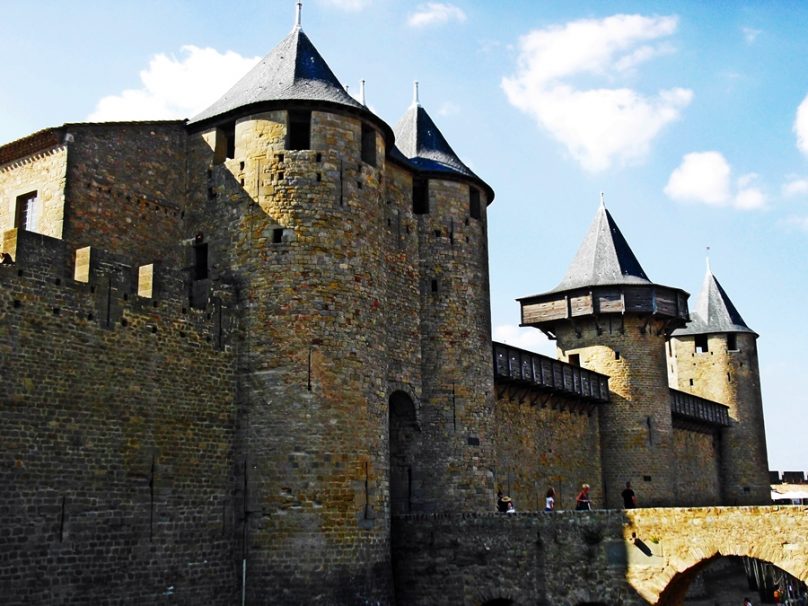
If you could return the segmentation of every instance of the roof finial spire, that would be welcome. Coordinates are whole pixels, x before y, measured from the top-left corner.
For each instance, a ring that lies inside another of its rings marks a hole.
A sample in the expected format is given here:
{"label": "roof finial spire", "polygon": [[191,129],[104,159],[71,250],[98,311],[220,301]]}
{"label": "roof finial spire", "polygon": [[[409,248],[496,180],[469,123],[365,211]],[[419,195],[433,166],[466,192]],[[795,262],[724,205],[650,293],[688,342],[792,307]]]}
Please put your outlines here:
{"label": "roof finial spire", "polygon": [[302,5],[302,1],[299,0],[296,4],[296,10],[295,29],[301,29]]}
{"label": "roof finial spire", "polygon": [[712,274],[712,273],[709,254],[710,252],[710,245],[706,246],[706,266],[708,273]]}
{"label": "roof finial spire", "polygon": [[600,192],[600,207],[604,209],[605,209],[605,196],[604,192]]}
{"label": "roof finial spire", "polygon": [[413,89],[413,98],[412,105],[418,107],[420,107],[419,95],[419,84],[417,80],[412,84],[414,84]]}
{"label": "roof finial spire", "polygon": [[360,81],[360,96],[359,100],[362,105],[366,106],[365,87],[365,80],[363,79],[361,80]]}

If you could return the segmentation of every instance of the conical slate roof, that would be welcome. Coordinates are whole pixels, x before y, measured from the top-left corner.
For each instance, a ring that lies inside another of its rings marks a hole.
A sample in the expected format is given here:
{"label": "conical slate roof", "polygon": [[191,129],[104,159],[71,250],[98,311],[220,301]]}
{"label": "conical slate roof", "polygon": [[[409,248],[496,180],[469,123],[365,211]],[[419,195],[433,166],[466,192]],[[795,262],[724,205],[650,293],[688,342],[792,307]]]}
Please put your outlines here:
{"label": "conical slate roof", "polygon": [[411,163],[420,169],[428,171],[453,173],[478,180],[480,179],[460,160],[424,108],[419,103],[413,103],[394,129],[396,146]]}
{"label": "conical slate roof", "polygon": [[651,283],[608,210],[601,204],[587,234],[565,276],[556,288],[550,292],[556,292],[591,286],[644,284],[649,286]]}
{"label": "conical slate roof", "polygon": [[696,309],[691,314],[691,320],[685,327],[672,332],[673,336],[715,333],[742,332],[757,334],[748,327],[721,285],[708,267]]}
{"label": "conical slate roof", "polygon": [[189,124],[198,123],[243,107],[259,103],[277,101],[309,101],[336,104],[370,113],[364,106],[348,94],[304,32],[297,24],[287,36],[249,72],[215,103],[190,120]]}

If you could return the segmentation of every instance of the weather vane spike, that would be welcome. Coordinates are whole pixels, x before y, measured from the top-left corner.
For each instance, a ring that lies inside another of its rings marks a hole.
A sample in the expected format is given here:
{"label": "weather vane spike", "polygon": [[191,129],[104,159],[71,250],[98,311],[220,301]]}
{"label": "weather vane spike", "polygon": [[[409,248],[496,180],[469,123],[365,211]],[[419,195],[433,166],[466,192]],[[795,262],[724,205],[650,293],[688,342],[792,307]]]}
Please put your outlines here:
{"label": "weather vane spike", "polygon": [[302,1],[298,1],[296,4],[296,13],[295,28],[301,28],[302,5]]}
{"label": "weather vane spike", "polygon": [[359,100],[362,105],[366,106],[365,87],[365,80],[363,79],[361,80],[360,81],[360,98]]}
{"label": "weather vane spike", "polygon": [[420,106],[419,95],[419,84],[417,80],[413,82],[413,100],[412,104],[415,106]]}
{"label": "weather vane spike", "polygon": [[605,196],[604,192],[601,192],[600,195],[600,206],[603,208],[605,208]]}
{"label": "weather vane spike", "polygon": [[709,252],[710,253],[710,245],[706,246],[706,261],[707,271],[711,273],[712,273],[711,268]]}

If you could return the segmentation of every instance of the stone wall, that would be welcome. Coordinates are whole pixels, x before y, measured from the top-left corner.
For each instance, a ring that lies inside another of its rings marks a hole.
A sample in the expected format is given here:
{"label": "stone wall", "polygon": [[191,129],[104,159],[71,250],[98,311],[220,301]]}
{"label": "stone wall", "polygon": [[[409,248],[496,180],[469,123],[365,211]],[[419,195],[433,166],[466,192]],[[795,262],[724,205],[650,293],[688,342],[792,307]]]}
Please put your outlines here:
{"label": "stone wall", "polygon": [[621,534],[625,518],[620,511],[583,512],[567,511],[556,513],[507,514],[421,515],[398,517],[393,520],[393,557],[397,603],[411,605],[478,606],[497,599],[515,605],[546,604],[573,606],[584,603],[615,604],[645,604],[626,581],[627,548]]}
{"label": "stone wall", "polygon": [[729,505],[766,504],[770,499],[770,488],[768,478],[768,464],[756,341],[757,335],[747,332],[704,335],[708,351],[696,351],[695,336],[674,337],[670,340],[669,359],[672,371],[671,380],[678,389],[721,403],[729,407],[730,426],[722,431],[721,451],[722,503]]}
{"label": "stone wall", "polygon": [[186,189],[185,166],[185,129],[182,121],[129,123],[77,124],[66,127],[73,140],[69,145],[64,231],[63,238],[76,248],[92,245],[146,264],[156,261],[178,268],[185,266],[185,259],[178,256],[180,239],[194,236],[182,233],[182,208]]}
{"label": "stone wall", "polygon": [[154,298],[137,297],[131,266],[116,257],[95,250],[89,282],[78,282],[61,269],[72,256],[64,242],[23,231],[17,234],[15,265],[0,265],[0,495],[0,592],[4,604],[76,604],[126,602],[156,603],[159,597],[184,603],[234,604],[238,589],[231,541],[235,514],[231,493],[235,423],[235,373],[228,292],[218,293],[224,304],[218,315],[189,309],[177,273],[158,273]]}
{"label": "stone wall", "polygon": [[58,145],[0,166],[0,233],[15,227],[17,198],[29,193],[36,192],[37,200],[34,206],[33,224],[31,231],[55,238],[61,238],[63,231],[68,145]]}
{"label": "stone wall", "polygon": [[648,506],[673,505],[674,470],[670,463],[673,434],[665,350],[664,326],[652,318],[628,314],[624,316],[605,316],[596,320],[584,318],[574,324],[560,324],[557,331],[559,358],[567,362],[571,354],[578,354],[581,366],[609,376],[610,402],[601,408],[599,416],[605,503],[610,507],[622,507],[620,494],[627,480],[643,488],[644,501]]}
{"label": "stone wall", "polygon": [[574,509],[576,496],[582,483],[590,483],[593,507],[603,507],[603,495],[601,483],[600,440],[597,411],[584,412],[558,396],[543,396],[536,405],[505,397],[497,399],[495,412],[497,453],[496,480],[497,489],[512,497],[518,511],[543,511],[547,488],[552,486],[556,493],[556,509]]}
{"label": "stone wall", "polygon": [[[718,431],[701,432],[684,429],[675,429],[673,435],[673,449],[672,464],[676,470],[674,491],[676,506],[704,506],[721,504],[720,436]],[[633,486],[642,507],[643,501],[643,482],[636,482]]]}

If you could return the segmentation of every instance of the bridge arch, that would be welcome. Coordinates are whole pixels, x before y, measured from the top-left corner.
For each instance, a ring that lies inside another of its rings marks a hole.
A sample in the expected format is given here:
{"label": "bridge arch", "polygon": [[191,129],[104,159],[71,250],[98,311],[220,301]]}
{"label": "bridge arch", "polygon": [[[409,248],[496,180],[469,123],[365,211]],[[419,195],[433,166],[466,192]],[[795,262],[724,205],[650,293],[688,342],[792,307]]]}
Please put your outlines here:
{"label": "bridge arch", "polygon": [[656,508],[627,511],[623,534],[627,544],[628,562],[627,579],[638,594],[651,604],[671,605],[680,603],[693,577],[710,562],[721,556],[745,556],[771,563],[802,581],[808,581],[808,507],[769,506],[762,507]]}

